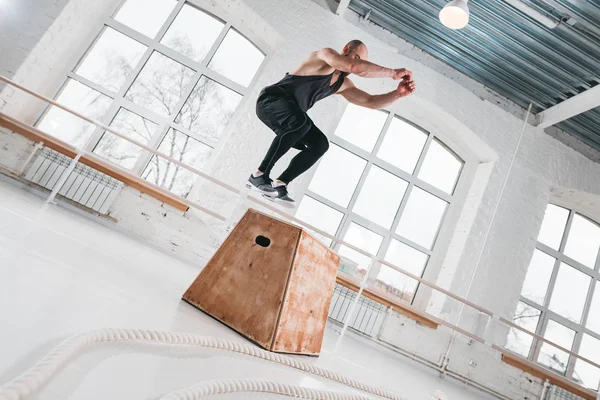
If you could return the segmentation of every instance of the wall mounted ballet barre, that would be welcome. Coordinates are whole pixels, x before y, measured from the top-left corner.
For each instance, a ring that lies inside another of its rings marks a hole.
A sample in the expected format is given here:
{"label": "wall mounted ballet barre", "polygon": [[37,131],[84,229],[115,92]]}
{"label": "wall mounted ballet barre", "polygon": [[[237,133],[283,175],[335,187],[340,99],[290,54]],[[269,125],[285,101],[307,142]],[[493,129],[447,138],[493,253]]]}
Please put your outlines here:
{"label": "wall mounted ballet barre", "polygon": [[[0,75],[0,80],[36,98],[61,109],[114,135],[199,176],[239,196],[238,208],[251,202],[263,207],[287,220],[307,228],[331,240],[335,243],[343,245],[371,259],[367,272],[361,282],[353,307],[355,308],[359,297],[367,287],[373,264],[379,263],[395,270],[431,288],[480,312],[489,318],[482,338],[451,323],[436,317],[409,304],[399,306],[410,312],[451,329],[494,349],[512,360],[517,359],[519,364],[531,369],[540,367],[529,360],[492,343],[489,338],[492,321],[497,321],[525,333],[535,339],[551,345],[560,350],[599,369],[600,365],[535,333],[531,332],[496,314],[460,296],[453,293],[353,245],[331,235],[290,215],[276,207],[251,195],[249,191],[239,189],[213,177],[170,156],[135,140],[104,124],[88,117],[17,83],[6,77]],[[0,125],[37,142],[44,142],[44,146],[52,149],[74,159],[72,163],[81,162],[99,170],[139,190],[166,202],[171,198],[182,212],[192,207],[219,220],[231,223],[237,209],[227,218],[191,200],[182,198],[142,179],[119,166],[111,164],[83,148],[77,148],[59,139],[53,137],[28,124],[22,122],[0,112]],[[551,371],[547,371],[554,384],[569,390],[576,388],[578,392],[585,394],[584,398],[595,399],[596,393],[581,386]],[[347,330],[352,312],[350,312],[342,330]]]}

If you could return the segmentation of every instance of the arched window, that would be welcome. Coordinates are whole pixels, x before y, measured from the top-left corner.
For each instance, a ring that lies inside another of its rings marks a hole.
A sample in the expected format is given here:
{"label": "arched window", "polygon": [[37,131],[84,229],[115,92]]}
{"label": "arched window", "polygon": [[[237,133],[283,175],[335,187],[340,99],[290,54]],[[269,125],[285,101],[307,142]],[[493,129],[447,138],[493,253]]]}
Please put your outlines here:
{"label": "arched window", "polygon": [[[104,122],[132,138],[199,169],[203,167],[261,65],[265,56],[255,45],[229,23],[182,0],[125,0],[113,16],[107,18],[92,43],[72,70],[56,97],[59,102],[84,114]],[[102,130],[55,107],[48,107],[38,124],[38,128],[69,143],[95,153],[183,197],[187,196],[195,180],[195,175],[122,139]]]}
{"label": "arched window", "polygon": [[[600,261],[598,254],[600,247],[600,224],[573,210],[549,204],[546,210],[534,253],[529,266],[514,319],[515,323],[596,363],[600,363]],[[536,361],[554,371],[571,378],[582,385],[597,390],[600,382],[600,369],[575,358],[548,344],[534,340],[531,336],[512,328],[509,334],[507,348]]]}
{"label": "arched window", "polygon": [[[296,214],[299,219],[418,276],[422,276],[430,258],[436,248],[436,239],[454,197],[454,192],[465,162],[453,152],[435,135],[389,112],[364,108],[349,104],[346,109],[332,139],[330,148],[321,161]],[[369,274],[369,284],[403,301],[412,302],[419,283],[391,266],[375,264]],[[360,279],[366,275],[370,262],[369,258],[343,245],[333,246],[343,258],[340,268],[342,272]]]}

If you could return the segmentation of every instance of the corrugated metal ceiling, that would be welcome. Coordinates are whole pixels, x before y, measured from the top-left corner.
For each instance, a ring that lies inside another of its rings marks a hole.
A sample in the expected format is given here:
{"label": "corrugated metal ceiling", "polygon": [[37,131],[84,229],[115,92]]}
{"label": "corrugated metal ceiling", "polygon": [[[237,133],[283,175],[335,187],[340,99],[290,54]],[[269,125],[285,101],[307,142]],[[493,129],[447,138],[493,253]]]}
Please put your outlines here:
{"label": "corrugated metal ceiling", "polygon": [[[456,31],[446,28],[439,22],[438,15],[447,0],[351,0],[349,8],[364,16],[370,11],[369,20],[389,30],[520,105],[526,107],[533,102],[533,112],[537,113],[600,83],[600,0],[522,0],[528,5],[558,21],[562,21],[556,28],[550,29],[524,14],[502,0],[469,0],[470,22],[466,28]],[[556,125],[600,151],[600,106]]]}

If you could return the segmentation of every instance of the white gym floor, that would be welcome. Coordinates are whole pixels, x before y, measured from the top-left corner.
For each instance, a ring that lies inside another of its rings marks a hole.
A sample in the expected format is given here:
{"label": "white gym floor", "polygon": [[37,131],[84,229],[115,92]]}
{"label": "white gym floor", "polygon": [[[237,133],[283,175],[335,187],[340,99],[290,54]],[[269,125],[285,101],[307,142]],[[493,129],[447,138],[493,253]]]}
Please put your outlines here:
{"label": "white gym floor", "polygon": [[[173,257],[151,245],[56,204],[44,207],[44,200],[31,190],[0,176],[0,386],[26,370],[57,344],[74,333],[99,328],[134,328],[184,332],[224,338],[250,344],[245,339],[180,300],[181,296],[199,272],[199,267]],[[282,366],[221,351],[159,349],[127,345],[110,345],[92,350],[73,360],[36,398],[43,399],[154,399],[165,393],[205,380],[243,378],[265,379],[327,390],[350,391],[347,387]],[[434,399],[435,390],[441,390],[449,400],[465,400],[490,398],[480,392],[450,380],[441,380],[436,372],[352,333],[339,340],[339,328],[329,324],[320,358],[298,357],[304,362],[313,363],[363,381],[398,393],[411,400]],[[221,399],[279,398],[274,395],[246,393],[213,397]]]}

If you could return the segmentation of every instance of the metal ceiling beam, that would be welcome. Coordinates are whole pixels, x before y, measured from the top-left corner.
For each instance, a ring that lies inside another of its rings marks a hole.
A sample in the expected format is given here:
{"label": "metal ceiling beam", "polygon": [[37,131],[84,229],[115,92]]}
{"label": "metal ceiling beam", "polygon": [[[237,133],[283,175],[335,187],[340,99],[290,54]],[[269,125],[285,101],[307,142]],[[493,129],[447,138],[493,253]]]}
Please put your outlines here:
{"label": "metal ceiling beam", "polygon": [[600,85],[598,85],[560,103],[541,112],[536,115],[539,122],[538,126],[545,128],[551,126],[587,111],[600,106]]}
{"label": "metal ceiling beam", "polygon": [[556,21],[546,15],[545,15],[528,5],[524,3],[520,0],[504,0],[504,1],[517,9],[550,29],[554,29],[559,25],[559,21]]}
{"label": "metal ceiling beam", "polygon": [[340,0],[340,1],[337,8],[335,13],[338,15],[342,16],[348,7],[350,3],[350,0]]}
{"label": "metal ceiling beam", "polygon": [[[586,8],[585,4],[573,4],[559,0],[542,0],[548,4],[563,15],[570,16],[574,23],[574,24],[578,24],[593,32],[597,35],[600,35],[600,21],[596,20],[591,12],[585,12]],[[594,6],[590,4],[586,10],[589,10]]]}

